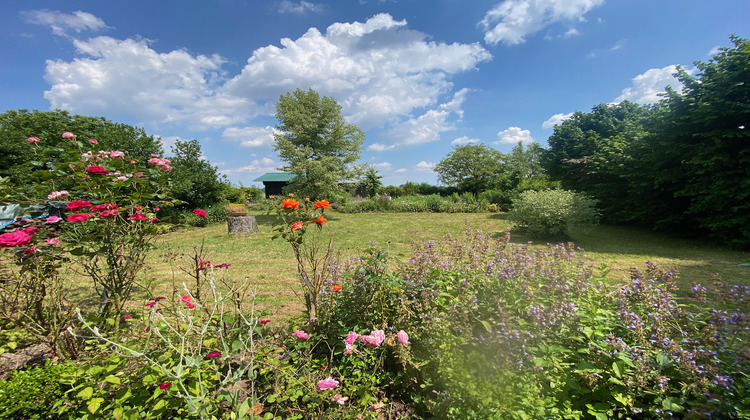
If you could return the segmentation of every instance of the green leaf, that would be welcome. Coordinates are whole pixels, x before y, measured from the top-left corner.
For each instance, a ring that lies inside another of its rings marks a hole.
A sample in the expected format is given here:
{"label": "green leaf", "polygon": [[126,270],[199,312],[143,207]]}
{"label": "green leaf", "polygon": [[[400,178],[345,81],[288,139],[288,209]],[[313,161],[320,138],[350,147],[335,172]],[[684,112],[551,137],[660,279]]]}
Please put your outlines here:
{"label": "green leaf", "polygon": [[104,400],[103,398],[98,397],[90,400],[87,406],[88,411],[92,414],[95,414]]}
{"label": "green leaf", "polygon": [[116,407],[113,411],[112,415],[115,420],[121,420],[123,417],[124,410],[123,407]]}
{"label": "green leaf", "polygon": [[93,394],[94,389],[91,387],[87,387],[82,390],[78,392],[77,397],[81,398],[86,400],[91,398]]}
{"label": "green leaf", "polygon": [[109,375],[103,380],[106,382],[112,384],[119,385],[121,382],[120,378],[114,375]]}

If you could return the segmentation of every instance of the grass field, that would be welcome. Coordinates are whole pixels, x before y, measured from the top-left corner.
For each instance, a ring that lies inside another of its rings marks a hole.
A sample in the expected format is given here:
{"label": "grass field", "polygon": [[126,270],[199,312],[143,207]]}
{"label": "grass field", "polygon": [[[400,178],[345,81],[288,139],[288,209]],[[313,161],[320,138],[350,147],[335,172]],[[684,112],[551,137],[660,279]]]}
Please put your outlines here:
{"label": "grass field", "polygon": [[[187,275],[171,268],[162,256],[167,250],[190,255],[194,247],[203,245],[211,263],[231,263],[230,274],[234,281],[247,279],[258,284],[258,305],[267,310],[272,318],[283,319],[297,314],[302,308],[301,301],[295,297],[296,267],[292,251],[288,244],[280,239],[271,241],[271,216],[256,212],[250,214],[256,217],[260,231],[251,235],[228,235],[225,222],[203,228],[188,228],[159,237],[147,276],[152,282],[153,294],[171,294],[173,280],[178,285],[190,280]],[[576,245],[584,249],[588,259],[595,265],[606,264],[611,271],[608,277],[613,284],[626,281],[631,267],[642,266],[646,260],[677,269],[683,290],[693,282],[708,284],[715,273],[726,283],[749,284],[750,267],[739,264],[750,263],[750,253],[707,245],[701,242],[669,238],[652,232],[629,227],[599,226],[590,233],[570,238]],[[411,241],[438,240],[447,234],[460,235],[467,227],[500,235],[509,225],[504,214],[386,213],[344,214],[331,211],[326,213],[329,222],[323,231],[334,239],[337,251],[344,257],[361,254],[361,250],[374,246],[387,249],[396,254],[409,254]],[[511,242],[544,246],[545,242],[535,241],[514,232],[511,236]],[[188,267],[186,258],[180,265]]]}

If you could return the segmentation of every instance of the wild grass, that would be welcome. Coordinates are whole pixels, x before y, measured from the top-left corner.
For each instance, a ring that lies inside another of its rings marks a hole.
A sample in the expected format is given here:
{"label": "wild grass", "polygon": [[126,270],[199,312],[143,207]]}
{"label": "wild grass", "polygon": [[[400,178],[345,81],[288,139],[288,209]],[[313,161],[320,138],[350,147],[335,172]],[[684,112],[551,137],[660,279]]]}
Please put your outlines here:
{"label": "wild grass", "polygon": [[[271,216],[258,212],[251,212],[258,222],[260,232],[249,235],[228,235],[225,223],[213,224],[204,228],[189,228],[160,236],[149,260],[148,279],[152,281],[152,293],[159,295],[172,293],[173,278],[171,266],[161,257],[167,250],[190,255],[194,247],[203,245],[211,262],[215,264],[231,263],[229,272],[235,281],[247,280],[258,285],[257,304],[268,312],[271,318],[284,319],[299,314],[303,307],[301,298],[295,296],[297,283],[295,260],[290,246],[281,240],[271,240]],[[549,240],[536,240],[526,236],[521,232],[511,232],[512,242],[544,245],[548,242],[572,241],[585,251],[586,258],[595,266],[606,265],[609,270],[608,278],[614,287],[628,280],[631,267],[643,266],[646,261],[652,261],[663,267],[678,270],[681,290],[687,291],[693,281],[709,285],[713,276],[729,283],[750,285],[750,267],[741,265],[750,262],[750,253],[714,246],[697,241],[670,238],[656,233],[631,227],[600,226],[585,235]],[[448,214],[442,213],[369,213],[347,214],[330,211],[325,214],[329,221],[322,231],[335,241],[336,248],[342,257],[358,255],[365,249],[376,246],[397,254],[408,254],[411,241],[438,240],[447,234],[459,235],[467,228],[499,235],[510,226],[505,214],[477,213]],[[179,287],[184,281],[191,285],[186,274],[177,271],[174,280]]]}

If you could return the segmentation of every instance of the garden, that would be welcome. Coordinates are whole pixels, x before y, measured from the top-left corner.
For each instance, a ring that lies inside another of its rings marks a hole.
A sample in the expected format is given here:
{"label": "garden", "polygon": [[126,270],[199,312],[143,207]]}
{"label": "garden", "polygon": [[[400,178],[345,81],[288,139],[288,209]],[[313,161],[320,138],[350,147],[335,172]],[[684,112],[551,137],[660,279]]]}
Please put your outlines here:
{"label": "garden", "polygon": [[[559,189],[521,193],[508,212],[492,211],[489,201],[471,196],[414,198],[409,205],[375,197],[370,204],[338,203],[291,194],[262,200],[248,206],[261,231],[250,235],[228,235],[219,211],[196,208],[181,217],[195,227],[170,223],[167,219],[178,202],[170,193],[170,159],[134,157],[67,132],[61,137],[78,151],[44,171],[36,189],[51,202],[64,204],[65,214],[16,220],[0,237],[0,339],[3,362],[39,351],[15,369],[4,368],[0,387],[0,418],[189,418],[222,419],[386,418],[521,419],[552,418],[750,418],[748,327],[748,253],[689,240],[671,239],[632,227],[593,226],[598,214],[591,199]],[[7,203],[15,199],[13,186],[3,185],[0,195]],[[30,137],[31,148],[41,140]]]}

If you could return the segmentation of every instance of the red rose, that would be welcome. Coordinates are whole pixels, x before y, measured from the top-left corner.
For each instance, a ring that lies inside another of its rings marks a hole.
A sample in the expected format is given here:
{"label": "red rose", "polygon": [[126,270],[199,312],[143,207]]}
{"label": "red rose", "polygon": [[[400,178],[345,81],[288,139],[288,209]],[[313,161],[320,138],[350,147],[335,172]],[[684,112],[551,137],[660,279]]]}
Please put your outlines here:
{"label": "red rose", "polygon": [[201,218],[206,218],[207,216],[206,212],[204,210],[200,209],[194,209],[193,212],[195,215]]}
{"label": "red rose", "polygon": [[68,222],[78,222],[83,221],[88,219],[90,215],[86,213],[78,213],[67,217]]}
{"label": "red rose", "polygon": [[295,221],[291,226],[291,230],[296,231],[297,231],[301,230],[304,224],[304,223],[300,221]]}
{"label": "red rose", "polygon": [[82,201],[78,200],[80,201],[73,201],[67,204],[66,210],[78,210],[84,208],[90,207],[91,203],[87,201]]}
{"label": "red rose", "polygon": [[144,220],[148,220],[148,218],[146,215],[140,214],[134,214],[129,217],[128,220],[134,221],[137,220],[143,221]]}
{"label": "red rose", "polygon": [[108,169],[104,167],[100,166],[91,166],[86,168],[86,171],[92,174],[99,175],[105,175],[108,173]]}

